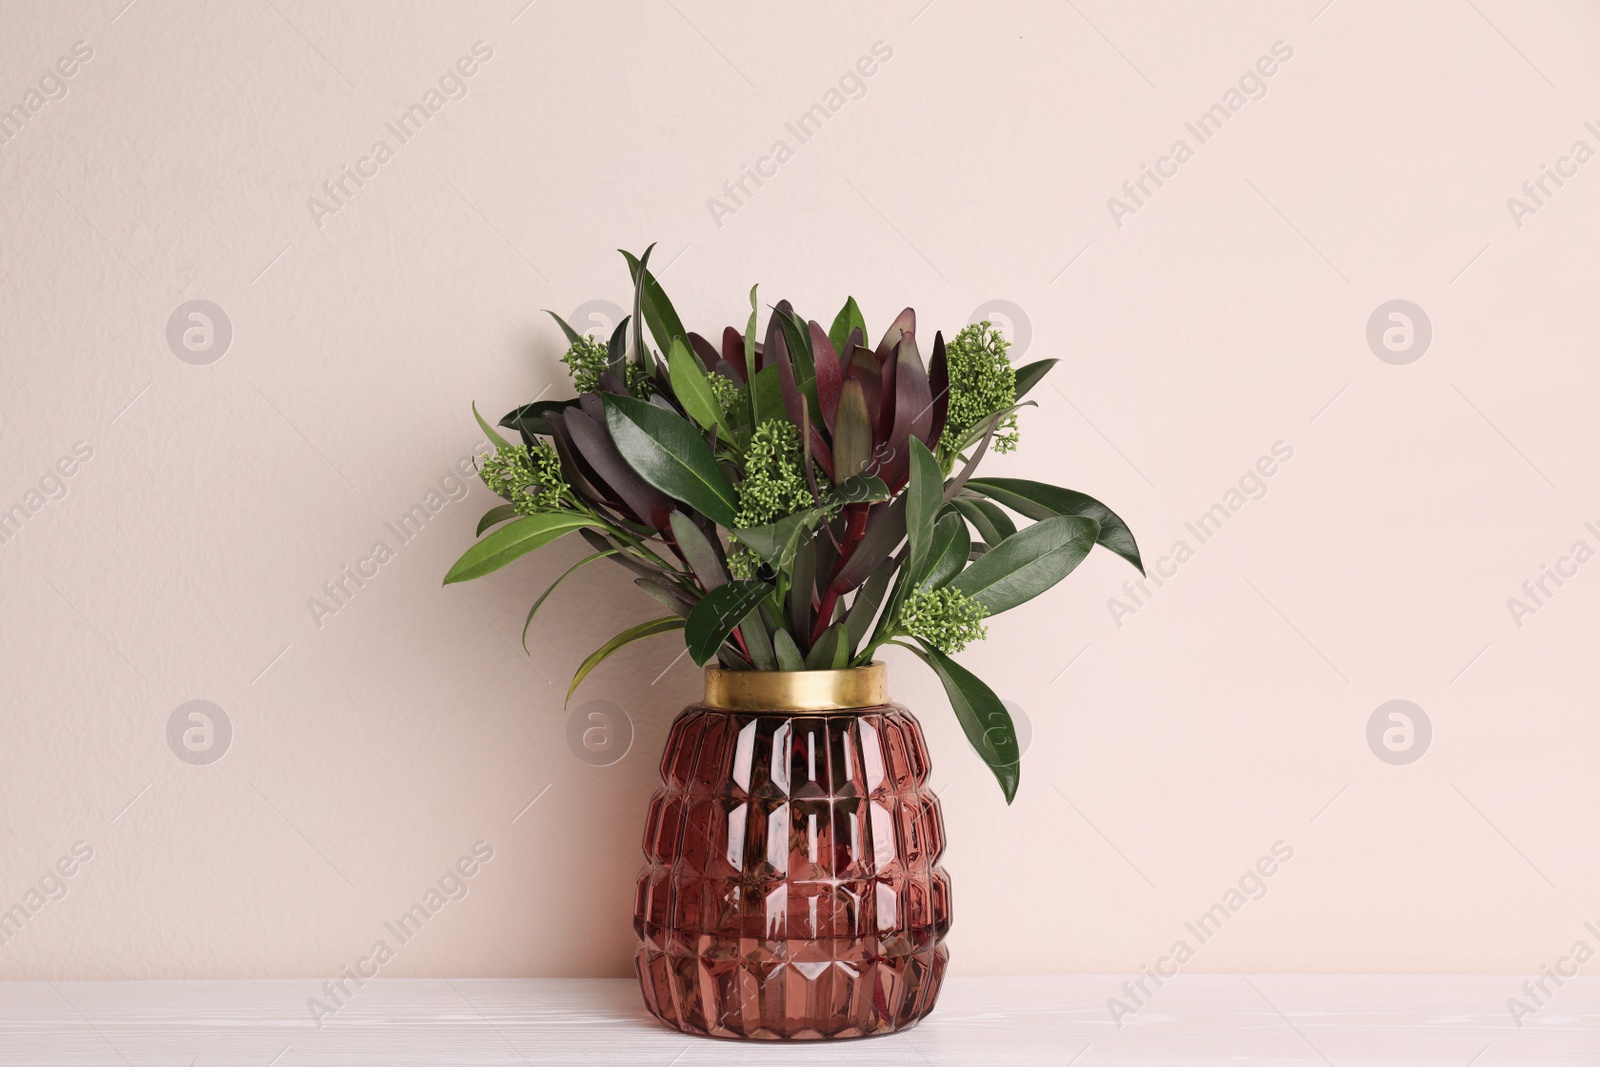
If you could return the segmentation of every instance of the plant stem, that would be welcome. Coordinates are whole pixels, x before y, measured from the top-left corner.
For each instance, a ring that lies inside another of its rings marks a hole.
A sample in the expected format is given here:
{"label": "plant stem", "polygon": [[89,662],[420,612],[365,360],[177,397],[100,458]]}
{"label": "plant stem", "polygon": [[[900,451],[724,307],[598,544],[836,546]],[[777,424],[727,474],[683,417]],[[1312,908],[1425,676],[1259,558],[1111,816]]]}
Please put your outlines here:
{"label": "plant stem", "polygon": [[826,587],[820,601],[809,642],[813,647],[830,626],[835,606],[842,592],[837,586],[837,578],[856,550],[865,534],[870,503],[846,505],[846,531]]}
{"label": "plant stem", "polygon": [[653,564],[667,572],[681,583],[686,580],[686,576],[676,567],[649,548],[645,540],[597,515],[611,536],[623,544],[631,553],[645,562]]}
{"label": "plant stem", "polygon": [[906,571],[901,567],[910,548],[908,543],[902,547],[890,564],[896,571],[894,581],[884,601],[882,609],[873,631],[868,640],[868,652],[874,650],[895,636],[889,629],[898,615],[900,602],[903,598],[903,581]]}

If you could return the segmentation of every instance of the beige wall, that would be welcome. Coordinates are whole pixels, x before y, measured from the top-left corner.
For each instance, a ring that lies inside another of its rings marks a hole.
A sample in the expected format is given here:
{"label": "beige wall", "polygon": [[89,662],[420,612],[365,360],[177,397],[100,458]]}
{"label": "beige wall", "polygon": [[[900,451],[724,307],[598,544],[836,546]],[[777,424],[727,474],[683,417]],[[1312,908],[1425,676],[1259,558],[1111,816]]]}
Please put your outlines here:
{"label": "beige wall", "polygon": [[[514,646],[530,598],[583,550],[563,543],[487,582],[440,588],[489,496],[453,478],[478,439],[469,402],[494,415],[563,381],[556,327],[539,311],[628,298],[619,248],[652,242],[677,307],[702,332],[741,320],[750,283],[823,319],[853,292],[878,330],[907,302],[948,333],[991,299],[1024,309],[1030,358],[1064,358],[995,474],[1049,478],[1100,496],[1130,520],[1153,566],[1187,543],[1161,587],[1130,600],[1125,565],[1099,554],[1061,588],[998,621],[964,660],[1025,713],[1033,734],[1018,802],[1008,810],[922,669],[891,655],[893,689],[925,719],[947,808],[956,972],[1137,971],[1188,939],[1191,970],[1538,971],[1600,920],[1594,647],[1600,563],[1589,561],[1515,619],[1507,601],[1581,543],[1600,550],[1593,308],[1600,162],[1561,164],[1576,140],[1600,150],[1593,4],[1346,0],[1214,5],[834,3],[785,19],[720,0],[427,4],[9,3],[0,16],[0,105],[23,104],[28,121],[0,147],[0,505],[27,515],[0,550],[0,904],[29,914],[0,950],[0,978],[333,975],[391,941],[391,975],[626,974],[638,832],[666,724],[698,684],[670,638],[634,647],[593,676],[573,706],[608,700],[632,720],[631,748],[610,767],[578,759],[561,696],[582,655],[652,609],[619,572],[591,569],[553,598],[524,655]],[[1374,709],[1397,698],[1423,708],[1433,732],[1423,759],[1393,766],[1366,739]],[[1389,300],[1413,301],[1432,325],[1422,358],[1396,365],[1368,346],[1367,320]],[[1203,946],[1185,929],[1278,843],[1292,854]],[[478,43],[464,87],[403,144],[387,128]],[[188,700],[213,701],[231,725],[193,764],[169,721]],[[192,299],[221,308],[232,339],[192,353],[167,323]],[[1204,144],[1187,127],[1273,51],[1270,74]],[[334,612],[307,605],[382,540],[393,555]],[[385,927],[441,881],[458,895],[403,946]],[[393,154],[336,205],[320,191],[382,138]],[[1577,172],[1518,212],[1507,205],[1546,164]],[[804,144],[785,124],[830,101],[839,107]],[[405,544],[385,525],[429,502],[437,509]],[[758,164],[777,173],[734,203],[722,188]],[[1218,503],[1228,518],[1204,543],[1187,525]],[[82,41],[65,96],[48,75]],[[1145,163],[1172,176],[1126,197]],[[1160,164],[1180,138],[1192,157]]]}

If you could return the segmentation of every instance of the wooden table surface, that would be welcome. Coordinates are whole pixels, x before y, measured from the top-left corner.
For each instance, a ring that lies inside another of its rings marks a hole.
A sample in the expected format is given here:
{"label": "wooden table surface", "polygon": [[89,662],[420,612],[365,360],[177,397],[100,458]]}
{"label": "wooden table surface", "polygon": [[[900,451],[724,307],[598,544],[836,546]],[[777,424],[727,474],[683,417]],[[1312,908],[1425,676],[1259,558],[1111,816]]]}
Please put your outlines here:
{"label": "wooden table surface", "polygon": [[[110,1067],[310,1067],[314,1065],[627,1065],[631,1067],[692,1067],[702,1064],[1040,1065],[1366,1065],[1473,1067],[1600,1065],[1600,977],[1570,978],[1537,1006],[1521,991],[1525,976],[1182,976],[1169,982],[1118,1027],[1106,1002],[1119,995],[1124,976],[952,979],[932,1017],[907,1034],[868,1040],[780,1045],[693,1039],[661,1027],[645,1015],[632,980],[381,980],[369,982],[317,1025],[307,1004],[322,984],[308,981],[0,982],[0,1065],[106,1065]],[[1535,1011],[1516,1022],[1506,1001],[1515,996]]]}

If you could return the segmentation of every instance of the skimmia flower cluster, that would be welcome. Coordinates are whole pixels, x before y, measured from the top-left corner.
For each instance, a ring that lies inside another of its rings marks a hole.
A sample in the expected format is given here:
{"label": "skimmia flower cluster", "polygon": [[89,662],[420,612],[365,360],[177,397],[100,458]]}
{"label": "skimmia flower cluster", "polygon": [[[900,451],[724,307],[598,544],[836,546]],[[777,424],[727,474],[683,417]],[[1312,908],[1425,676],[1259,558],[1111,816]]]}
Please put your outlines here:
{"label": "skimmia flower cluster", "polygon": [[902,311],[871,348],[862,311],[850,298],[827,328],[798,314],[786,300],[771,306],[763,329],[756,289],[744,327],[727,326],[714,341],[686,329],[649,267],[650,250],[638,258],[624,252],[634,283],[632,311],[606,340],[584,336],[554,314],[569,344],[564,358],[578,396],[518,406],[494,426],[477,416],[495,451],[481,458],[481,477],[505,501],[482,516],[476,541],[446,574],[447,584],[479,577],[565,535],[577,533],[592,549],[539,596],[528,613],[523,641],[541,607],[566,577],[599,559],[623,566],[664,614],[614,636],[579,665],[567,695],[606,657],[635,640],[681,630],[694,661],[736,670],[822,670],[866,665],[886,644],[906,648],[937,673],[968,738],[996,775],[1009,802],[1019,782],[1017,739],[1006,708],[990,688],[950,657],[988,634],[985,620],[1037,596],[1069,574],[1097,543],[1143,571],[1134,535],[1113,511],[1083,493],[1035,481],[976,476],[987,451],[1011,452],[1019,441],[1018,411],[1056,359],[1012,366],[1005,337],[988,322],[964,327],[948,342],[936,332],[925,358],[912,309]]}
{"label": "skimmia flower cluster", "polygon": [[[961,329],[947,346],[951,398],[949,417],[940,444],[944,453],[959,452],[968,442],[967,437],[993,413],[1013,408],[1017,397],[1016,374],[1006,353],[1010,343],[986,320]],[[992,446],[999,453],[1012,452],[1018,441],[1017,417],[1014,412],[1002,419],[995,429]]]}
{"label": "skimmia flower cluster", "polygon": [[734,519],[740,529],[766,525],[817,503],[804,479],[799,430],[785,418],[764,421],[756,428],[744,453],[742,465],[743,478],[735,486],[739,507]]}
{"label": "skimmia flower cluster", "polygon": [[478,474],[489,488],[508,502],[516,514],[527,516],[557,510],[561,507],[562,498],[571,492],[561,472],[559,456],[547,441],[537,440],[529,444],[498,450],[495,455],[484,457]]}

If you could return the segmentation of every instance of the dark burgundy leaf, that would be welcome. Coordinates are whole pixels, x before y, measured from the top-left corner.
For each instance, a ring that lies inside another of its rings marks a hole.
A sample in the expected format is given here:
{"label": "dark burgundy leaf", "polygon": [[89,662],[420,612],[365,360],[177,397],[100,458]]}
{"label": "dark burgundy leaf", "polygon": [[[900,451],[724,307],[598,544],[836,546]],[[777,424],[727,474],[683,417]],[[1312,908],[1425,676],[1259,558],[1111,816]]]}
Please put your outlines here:
{"label": "dark burgundy leaf", "polygon": [[[878,421],[878,414],[881,406],[882,390],[881,382],[877,372],[868,372],[859,367],[852,367],[846,374],[846,383],[853,382],[861,389],[863,409],[867,417],[868,436],[875,441]],[[844,393],[842,389],[841,396],[841,411]],[[869,453],[871,450],[871,442],[869,442]]]}
{"label": "dark burgundy leaf", "polygon": [[897,399],[895,417],[897,439],[902,420],[907,420],[909,434],[931,447],[930,430],[933,418],[933,401],[930,382],[914,336],[908,332],[901,341],[896,380]]}
{"label": "dark burgundy leaf", "polygon": [[934,348],[929,366],[929,381],[933,399],[933,418],[927,443],[931,450],[942,435],[948,416],[949,394],[948,365],[945,347],[941,332],[936,332]]}
{"label": "dark burgundy leaf", "polygon": [[624,506],[621,501],[608,487],[593,468],[578,452],[564,421],[568,413],[582,418],[582,412],[575,406],[562,413],[549,412],[544,417],[560,460],[565,480],[584,498],[594,503],[602,503],[621,510]]}
{"label": "dark burgundy leaf", "polygon": [[819,598],[827,583],[828,576],[832,574],[838,553],[837,532],[834,528],[835,524],[826,524],[817,531],[814,540],[816,555],[815,580],[816,592]]}
{"label": "dark burgundy leaf", "polygon": [[913,335],[906,333],[888,365],[895,369],[893,384],[894,396],[892,408],[886,394],[884,418],[890,423],[886,431],[881,432],[880,440],[887,443],[889,451],[882,463],[881,476],[891,491],[898,491],[909,478],[910,460],[909,444],[913,437],[926,444],[928,431],[932,418],[932,400],[930,387]]}
{"label": "dark burgundy leaf", "polygon": [[897,399],[895,382],[898,373],[899,351],[898,345],[881,364],[879,375],[879,382],[881,399],[875,429],[875,438],[880,442],[888,441],[892,444],[891,434],[893,429]]}
{"label": "dark burgundy leaf", "polygon": [[808,435],[810,440],[810,452],[815,465],[826,473],[830,481],[833,479],[834,466],[831,450],[823,438],[819,429],[808,422],[805,427],[805,431]]}
{"label": "dark burgundy leaf", "polygon": [[[836,352],[826,333],[816,321],[808,323],[812,344],[818,403],[821,417],[830,434],[834,428],[842,379],[842,369]],[[851,331],[852,342],[858,337],[859,331]]]}
{"label": "dark burgundy leaf", "polygon": [[647,483],[629,466],[612,440],[602,413],[598,421],[588,411],[589,404],[585,403],[583,413],[570,413],[566,418],[567,429],[576,447],[640,521],[657,530],[669,529],[673,500]]}
{"label": "dark burgundy leaf", "polygon": [[865,535],[830,585],[835,592],[842,594],[856,587],[890,557],[906,535],[905,496],[900,496],[889,504],[873,506]]}
{"label": "dark burgundy leaf", "polygon": [[865,398],[865,392],[860,381],[853,375],[843,384],[836,429],[832,443],[837,448],[838,464],[835,469],[839,477],[850,477],[864,469],[872,458],[873,443],[870,417]]}
{"label": "dark burgundy leaf", "polygon": [[724,329],[722,337],[722,358],[734,371],[733,378],[741,384],[748,382],[745,361],[743,333],[730,326]]}
{"label": "dark burgundy leaf", "polygon": [[700,361],[703,369],[710,370],[714,368],[720,356],[715,347],[707,340],[697,333],[691,332],[687,335],[690,349]]}
{"label": "dark burgundy leaf", "polygon": [[901,312],[892,323],[881,339],[876,351],[877,357],[880,363],[898,348],[902,335],[915,332],[915,311],[908,307]]}
{"label": "dark burgundy leaf", "polygon": [[780,313],[774,313],[769,320],[763,367],[767,362],[774,363],[778,368],[780,385],[785,408],[791,420],[797,427],[803,424],[802,395],[797,383],[787,344],[780,322]]}
{"label": "dark burgundy leaf", "polygon": [[880,365],[871,351],[858,345],[853,350],[851,359],[846,368],[846,377],[860,382],[870,425],[875,430],[878,423],[882,402],[883,390]]}
{"label": "dark burgundy leaf", "polygon": [[497,424],[503,427],[518,430],[524,437],[526,444],[528,436],[548,434],[548,430],[543,421],[543,414],[552,411],[561,411],[576,402],[570,400],[538,401],[523,405],[506,414]]}
{"label": "dark burgundy leaf", "polygon": [[641,563],[624,552],[620,543],[595,530],[583,527],[579,532],[581,536],[599,551],[611,551],[615,553],[608,558],[639,576],[654,580],[660,578],[661,574],[660,570]]}

